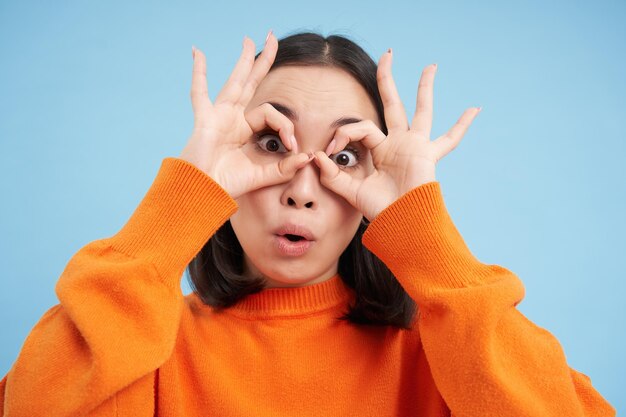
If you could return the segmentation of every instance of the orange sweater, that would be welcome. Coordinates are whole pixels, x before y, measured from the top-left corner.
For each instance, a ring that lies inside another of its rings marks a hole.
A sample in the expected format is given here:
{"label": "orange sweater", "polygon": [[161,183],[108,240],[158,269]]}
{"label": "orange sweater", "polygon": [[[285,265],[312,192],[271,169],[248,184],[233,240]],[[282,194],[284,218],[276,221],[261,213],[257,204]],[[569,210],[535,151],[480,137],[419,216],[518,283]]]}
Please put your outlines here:
{"label": "orange sweater", "polygon": [[530,321],[515,308],[526,292],[518,276],[501,266],[482,264],[470,252],[447,213],[438,181],[422,185],[405,194],[373,219],[362,239],[364,245],[388,266],[422,311],[412,330],[357,325],[337,320],[354,295],[338,275],[325,282],[300,288],[272,288],[249,296],[224,312],[216,313],[193,293],[184,297],[179,284],[185,267],[219,227],[237,210],[237,203],[205,173],[179,158],[165,158],[151,187],[125,226],[114,236],[88,243],[71,258],[55,287],[60,303],[50,308],[30,332],[15,363],[0,384],[0,408],[3,416],[245,416],[543,416],[614,416],[616,411],[594,388],[589,377],[570,368],[558,339]]}

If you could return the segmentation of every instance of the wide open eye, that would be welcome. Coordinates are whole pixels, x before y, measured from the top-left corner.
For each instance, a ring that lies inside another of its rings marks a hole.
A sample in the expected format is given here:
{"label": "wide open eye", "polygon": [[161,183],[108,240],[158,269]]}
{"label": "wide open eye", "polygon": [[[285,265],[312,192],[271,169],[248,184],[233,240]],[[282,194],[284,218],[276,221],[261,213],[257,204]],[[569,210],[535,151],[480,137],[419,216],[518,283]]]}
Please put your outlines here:
{"label": "wide open eye", "polygon": [[[336,154],[331,154],[330,159],[335,158],[335,162],[342,168],[354,168],[360,163],[361,157],[359,151],[354,148],[350,147],[344,149]],[[352,164],[350,163],[352,159]]]}
{"label": "wide open eye", "polygon": [[[264,152],[269,153],[284,153],[289,152],[284,146],[278,134],[276,133],[262,132],[254,135],[255,141],[259,149]],[[282,147],[282,151],[278,151],[281,149]]]}

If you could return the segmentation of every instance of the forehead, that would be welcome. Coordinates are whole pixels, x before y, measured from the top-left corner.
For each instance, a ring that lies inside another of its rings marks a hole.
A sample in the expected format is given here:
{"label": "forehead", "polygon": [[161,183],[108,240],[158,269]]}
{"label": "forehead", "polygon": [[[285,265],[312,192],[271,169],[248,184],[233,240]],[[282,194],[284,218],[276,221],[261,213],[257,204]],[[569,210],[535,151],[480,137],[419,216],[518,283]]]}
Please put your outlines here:
{"label": "forehead", "polygon": [[315,66],[311,67],[299,66],[283,66],[270,71],[260,83],[248,107],[252,108],[268,101],[278,102],[296,110],[298,114],[308,117],[334,118],[348,116],[364,119],[370,119],[378,124],[378,117],[374,106],[369,96],[363,87],[347,72],[338,68]]}

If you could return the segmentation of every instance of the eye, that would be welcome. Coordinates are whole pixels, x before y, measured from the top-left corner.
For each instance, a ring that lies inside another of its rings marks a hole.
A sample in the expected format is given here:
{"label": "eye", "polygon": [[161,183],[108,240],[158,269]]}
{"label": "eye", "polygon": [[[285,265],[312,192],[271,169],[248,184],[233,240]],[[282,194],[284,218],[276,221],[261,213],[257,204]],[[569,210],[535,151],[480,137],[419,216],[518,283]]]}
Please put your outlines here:
{"label": "eye", "polygon": [[284,153],[289,152],[284,146],[277,133],[278,132],[262,132],[254,135],[254,139],[258,148],[261,152],[270,153],[276,153],[281,147],[283,151],[278,153]]}
{"label": "eye", "polygon": [[[341,167],[339,168],[352,169],[356,168],[360,161],[361,157],[360,152],[356,149],[352,147],[348,147],[336,154],[331,154],[330,159],[336,158],[335,162]],[[349,165],[352,158],[353,164]],[[353,154],[351,159],[349,154]]]}

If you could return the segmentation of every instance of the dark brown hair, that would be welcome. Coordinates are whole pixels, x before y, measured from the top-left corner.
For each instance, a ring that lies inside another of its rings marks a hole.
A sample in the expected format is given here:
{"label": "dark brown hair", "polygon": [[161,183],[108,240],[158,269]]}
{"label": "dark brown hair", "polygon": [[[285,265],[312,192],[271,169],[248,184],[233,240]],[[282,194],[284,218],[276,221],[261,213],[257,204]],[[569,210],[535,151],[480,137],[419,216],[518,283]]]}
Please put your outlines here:
{"label": "dark brown hair", "polygon": [[[364,216],[354,237],[339,259],[338,272],[344,283],[355,291],[356,298],[346,314],[338,318],[357,324],[374,325],[390,325],[409,330],[417,312],[417,305],[404,290],[387,266],[361,243],[362,235],[370,223]],[[192,289],[204,303],[218,309],[229,307],[247,295],[261,291],[265,285],[264,277],[247,278],[243,276],[243,250],[228,219],[209,240],[188,266],[188,280]],[[279,40],[277,54],[270,70],[283,66],[329,66],[347,71],[364,87],[376,109],[383,132],[387,134],[383,106],[376,79],[377,65],[359,45],[341,35],[322,36],[311,32],[300,32]]]}

